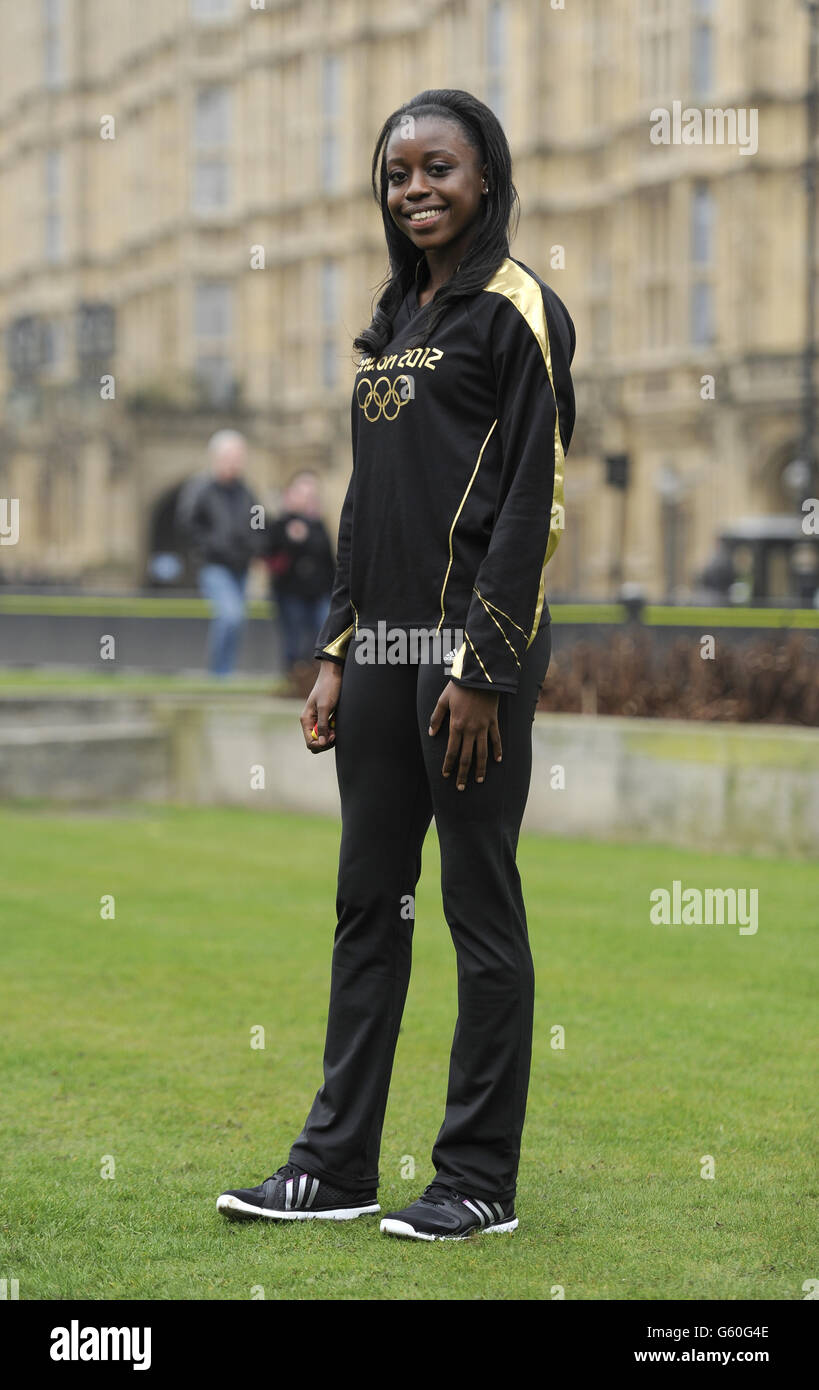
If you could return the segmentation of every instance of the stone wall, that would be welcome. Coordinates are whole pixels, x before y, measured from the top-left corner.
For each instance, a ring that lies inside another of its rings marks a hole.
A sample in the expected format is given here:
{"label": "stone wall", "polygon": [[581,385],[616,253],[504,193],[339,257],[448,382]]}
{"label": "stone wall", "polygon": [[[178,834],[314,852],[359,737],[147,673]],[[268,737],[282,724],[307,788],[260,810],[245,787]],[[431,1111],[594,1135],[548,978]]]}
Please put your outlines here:
{"label": "stone wall", "polygon": [[[709,724],[538,713],[534,724],[532,785],[523,828],[531,831],[604,840],[639,840],[705,849],[812,857],[819,853],[819,730],[750,725]],[[188,804],[234,805],[336,816],[340,813],[332,753],[312,758],[303,747],[298,702],[232,694],[201,696],[72,696],[62,693],[51,696],[0,696],[0,798],[39,797],[66,802],[165,800]]]}

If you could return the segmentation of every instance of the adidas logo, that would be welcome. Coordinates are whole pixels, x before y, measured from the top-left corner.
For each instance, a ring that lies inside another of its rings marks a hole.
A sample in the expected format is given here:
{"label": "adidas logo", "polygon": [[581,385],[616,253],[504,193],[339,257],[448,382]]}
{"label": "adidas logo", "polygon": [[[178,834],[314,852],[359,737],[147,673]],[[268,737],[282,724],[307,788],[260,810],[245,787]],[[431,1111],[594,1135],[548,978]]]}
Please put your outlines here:
{"label": "adidas logo", "polygon": [[457,654],[454,649],[447,653],[446,653],[443,659],[445,664],[452,664]]}
{"label": "adidas logo", "polygon": [[503,1208],[500,1203],[495,1202],[490,1205],[476,1198],[472,1200],[463,1197],[462,1202],[479,1218],[482,1228],[499,1221],[503,1221],[504,1217]]}
{"label": "adidas logo", "polygon": [[299,1188],[295,1189],[295,1178],[288,1178],[285,1184],[285,1210],[298,1209],[304,1207],[311,1207],[319,1190],[319,1183],[317,1179],[311,1177],[307,1174],[301,1174],[297,1184]]}

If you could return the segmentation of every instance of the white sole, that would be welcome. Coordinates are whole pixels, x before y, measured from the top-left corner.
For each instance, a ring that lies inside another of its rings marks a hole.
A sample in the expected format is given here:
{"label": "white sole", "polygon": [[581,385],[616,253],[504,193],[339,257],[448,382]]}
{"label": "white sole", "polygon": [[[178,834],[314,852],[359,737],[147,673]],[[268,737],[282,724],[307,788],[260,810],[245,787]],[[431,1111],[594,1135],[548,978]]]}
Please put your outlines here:
{"label": "white sole", "polygon": [[357,1207],[316,1211],[306,1210],[280,1210],[264,1209],[228,1195],[221,1195],[216,1202],[217,1211],[231,1217],[247,1216],[277,1220],[346,1220],[353,1219],[365,1214],[378,1213],[381,1209],[379,1203]]}
{"label": "white sole", "polygon": [[458,1236],[446,1235],[435,1235],[418,1231],[408,1223],[392,1218],[384,1218],[380,1224],[380,1232],[400,1237],[427,1241],[446,1240],[468,1240],[477,1235],[488,1233],[508,1233],[513,1231],[517,1228],[519,1223],[517,1218],[501,1223],[497,1223],[483,1228],[477,1227],[466,1234]]}

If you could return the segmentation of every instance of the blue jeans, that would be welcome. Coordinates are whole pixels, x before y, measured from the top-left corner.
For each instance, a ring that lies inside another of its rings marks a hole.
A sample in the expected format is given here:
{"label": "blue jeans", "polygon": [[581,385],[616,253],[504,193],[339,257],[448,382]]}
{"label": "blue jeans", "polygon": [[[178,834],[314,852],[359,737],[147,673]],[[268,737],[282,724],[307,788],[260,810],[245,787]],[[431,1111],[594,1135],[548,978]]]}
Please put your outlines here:
{"label": "blue jeans", "polygon": [[283,639],[285,666],[288,672],[297,661],[312,661],[315,642],[329,609],[329,595],[314,599],[308,599],[297,596],[281,596],[277,600]]}
{"label": "blue jeans", "polygon": [[208,668],[211,674],[219,676],[228,676],[234,669],[245,616],[245,592],[247,575],[238,576],[225,566],[217,564],[205,564],[199,571],[199,584],[202,595],[210,601],[213,615],[208,638]]}

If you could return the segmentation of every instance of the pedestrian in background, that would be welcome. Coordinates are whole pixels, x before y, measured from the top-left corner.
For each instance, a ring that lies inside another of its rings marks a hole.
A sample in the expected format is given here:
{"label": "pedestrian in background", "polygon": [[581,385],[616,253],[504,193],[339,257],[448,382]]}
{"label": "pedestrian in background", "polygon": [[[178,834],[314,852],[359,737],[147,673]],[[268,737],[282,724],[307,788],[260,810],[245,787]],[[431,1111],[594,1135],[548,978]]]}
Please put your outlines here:
{"label": "pedestrian in background", "polygon": [[[198,583],[201,593],[210,602],[213,615],[208,638],[208,668],[211,675],[224,679],[234,671],[245,618],[247,578],[251,559],[262,554],[265,545],[263,512],[244,478],[247,455],[247,443],[242,433],[223,428],[212,436],[207,446],[211,467],[209,475],[195,477],[181,490],[176,513],[176,525],[192,552],[198,567]],[[254,515],[260,518],[254,527]]]}
{"label": "pedestrian in background", "polygon": [[307,664],[313,669],[315,640],[328,614],[335,569],[335,559],[331,540],[322,518],[317,475],[310,470],[302,470],[293,476],[284,492],[282,513],[268,527],[268,562],[271,578],[271,596],[276,603],[287,674],[295,676],[300,666]]}

